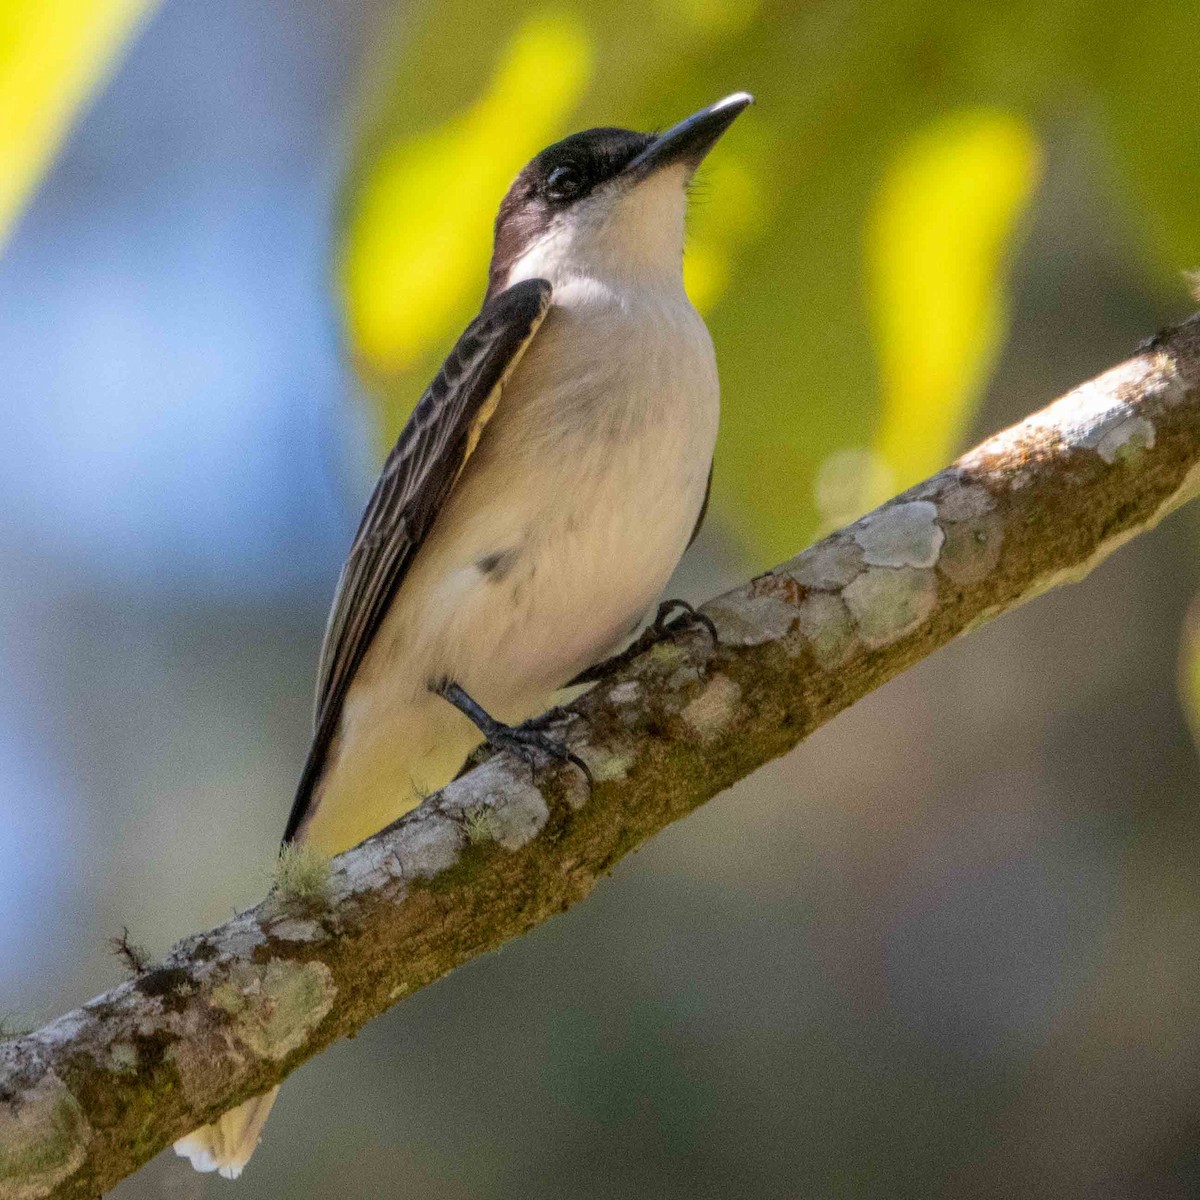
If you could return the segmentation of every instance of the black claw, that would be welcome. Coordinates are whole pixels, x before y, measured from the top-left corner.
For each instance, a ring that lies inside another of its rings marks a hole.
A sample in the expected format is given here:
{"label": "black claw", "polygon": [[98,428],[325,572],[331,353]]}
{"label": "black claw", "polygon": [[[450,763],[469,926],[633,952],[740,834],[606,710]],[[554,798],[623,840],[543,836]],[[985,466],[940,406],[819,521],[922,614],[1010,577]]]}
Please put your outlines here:
{"label": "black claw", "polygon": [[[497,722],[491,731],[485,731],[489,743],[498,749],[509,751],[528,763],[536,775],[539,753],[555,761],[576,766],[584,775],[590,785],[594,787],[594,779],[588,765],[549,732],[529,722],[519,726],[506,726]],[[548,713],[542,717],[533,719],[540,725],[547,723]]]}
{"label": "black claw", "polygon": [[[711,638],[714,652],[720,644],[718,632],[712,619],[686,601],[676,599],[661,602],[655,618],[627,648],[610,658],[583,670],[565,685],[569,687],[605,679],[655,645],[692,625],[698,625],[704,628]],[[678,609],[677,615],[671,616]]]}
{"label": "black claw", "polygon": [[[667,637],[690,626],[698,625],[704,628],[710,636],[714,649],[719,646],[719,637],[717,629],[712,619],[689,603],[680,599],[672,599],[661,603],[651,627],[660,637]],[[671,615],[677,611],[677,615]]]}
{"label": "black claw", "polygon": [[594,778],[587,764],[544,728],[562,715],[561,709],[554,709],[519,726],[509,726],[493,718],[458,685],[448,681],[440,681],[431,688],[467,716],[483,734],[487,742],[497,750],[509,752],[529,765],[534,779],[539,765],[539,753],[556,762],[573,764],[582,772],[590,786],[594,788]]}

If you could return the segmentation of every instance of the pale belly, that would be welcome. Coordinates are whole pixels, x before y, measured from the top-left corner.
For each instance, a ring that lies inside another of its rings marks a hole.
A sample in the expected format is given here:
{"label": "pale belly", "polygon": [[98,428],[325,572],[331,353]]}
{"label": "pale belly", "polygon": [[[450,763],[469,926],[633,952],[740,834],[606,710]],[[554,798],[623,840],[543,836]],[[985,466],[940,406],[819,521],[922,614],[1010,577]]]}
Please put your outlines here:
{"label": "pale belly", "polygon": [[[497,437],[485,437],[408,574],[347,695],[340,731],[314,807],[300,835],[330,853],[338,852],[390,822],[451,779],[481,737],[471,723],[429,687],[442,678],[456,682],[496,718],[514,724],[547,708],[568,679],[617,648],[656,601],[686,547],[703,501],[716,431],[716,373],[696,383],[712,391],[693,405],[677,404],[661,419],[636,420],[599,437],[585,425],[547,431],[543,417],[517,394]],[[546,382],[534,378],[535,395],[546,395]]]}
{"label": "pale belly", "polygon": [[[661,459],[651,454],[630,454],[628,461],[596,473],[589,482],[577,477],[561,480],[559,504],[537,516],[514,514],[513,525],[524,532],[525,541],[486,575],[473,563],[444,577],[446,625],[441,632],[444,673],[458,682],[503,720],[516,721],[545,706],[555,689],[622,643],[660,595],[687,544],[703,500],[709,461],[692,464],[679,460],[664,471]],[[464,647],[485,644],[488,654],[462,653]]]}

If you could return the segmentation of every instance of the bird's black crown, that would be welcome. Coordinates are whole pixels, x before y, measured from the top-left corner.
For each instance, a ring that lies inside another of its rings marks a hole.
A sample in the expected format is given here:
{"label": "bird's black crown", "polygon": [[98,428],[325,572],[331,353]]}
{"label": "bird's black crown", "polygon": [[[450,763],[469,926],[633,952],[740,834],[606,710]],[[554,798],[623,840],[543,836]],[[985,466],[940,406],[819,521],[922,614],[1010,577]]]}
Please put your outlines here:
{"label": "bird's black crown", "polygon": [[554,216],[590,194],[596,187],[617,175],[654,140],[653,135],[612,127],[601,127],[573,134],[543,150],[523,168],[501,203],[495,226],[495,245],[490,274],[490,292],[501,286],[512,264],[545,230]]}
{"label": "bird's black crown", "polygon": [[569,136],[542,151],[523,169],[505,199],[520,204],[540,199],[550,207],[565,207],[588,194],[598,185],[614,177],[651,143],[653,136],[619,128],[605,127],[589,130]]}

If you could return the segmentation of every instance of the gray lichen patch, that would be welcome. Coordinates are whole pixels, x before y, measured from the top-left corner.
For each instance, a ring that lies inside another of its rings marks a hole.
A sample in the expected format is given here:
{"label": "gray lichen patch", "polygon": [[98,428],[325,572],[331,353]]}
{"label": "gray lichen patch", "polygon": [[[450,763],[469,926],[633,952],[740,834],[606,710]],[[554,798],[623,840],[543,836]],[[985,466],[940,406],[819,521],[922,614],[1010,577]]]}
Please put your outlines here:
{"label": "gray lichen patch", "polygon": [[328,903],[332,911],[351,896],[370,890],[378,893],[387,892],[395,899],[402,895],[405,876],[404,866],[395,848],[390,841],[380,838],[372,838],[339,857],[332,864]]}
{"label": "gray lichen patch", "polygon": [[316,920],[291,917],[286,917],[273,923],[267,928],[272,938],[283,941],[305,943],[313,943],[321,941],[326,935],[323,926]]}
{"label": "gray lichen patch", "polygon": [[957,483],[944,489],[936,499],[939,521],[944,522],[958,522],[978,519],[994,511],[996,506],[995,501],[987,489],[980,485]]}
{"label": "gray lichen patch", "polygon": [[[1114,453],[1129,437],[1138,435],[1140,425],[1151,423],[1136,415],[1127,403],[1115,403],[1101,411],[1094,411],[1080,416],[1074,441],[1079,447],[1096,450],[1106,462],[1114,462]],[[1063,400],[1083,391],[1089,385],[1084,385]],[[1153,443],[1153,429],[1151,425],[1150,436]],[[1133,427],[1126,431],[1127,426]]]}
{"label": "gray lichen patch", "polygon": [[1004,540],[1004,520],[997,511],[996,501],[986,488],[978,484],[955,481],[942,490],[937,499],[938,519],[946,537],[937,561],[938,571],[960,586],[982,582],[999,563]]}
{"label": "gray lichen patch", "polygon": [[1112,464],[1118,461],[1133,461],[1142,451],[1152,449],[1155,444],[1155,430],[1153,425],[1148,419],[1141,417],[1134,417],[1122,421],[1107,431],[1096,443],[1096,451],[1106,463]]}
{"label": "gray lichen patch", "polygon": [[47,1071],[36,1083],[23,1089],[17,1099],[0,1105],[0,1196],[5,1200],[36,1200],[51,1195],[54,1189],[81,1167],[85,1159],[91,1131],[80,1105],[59,1078]]}
{"label": "gray lichen patch", "polygon": [[209,1001],[232,1018],[230,1031],[256,1055],[278,1061],[297,1048],[330,1011],[336,994],[331,971],[325,964],[316,961],[300,962],[272,959],[265,964],[246,962],[235,964],[224,980],[213,988]]}
{"label": "gray lichen patch", "polygon": [[636,761],[636,755],[632,752],[605,751],[589,754],[587,760],[594,779],[597,783],[616,781],[626,778]]}
{"label": "gray lichen patch", "polygon": [[665,687],[668,692],[679,692],[687,688],[701,679],[704,673],[701,667],[694,663],[688,662],[673,671],[665,680]]}
{"label": "gray lichen patch", "polygon": [[855,625],[848,607],[841,597],[835,593],[814,591],[805,598],[798,611],[799,627],[819,666],[826,670],[833,669],[843,664],[853,652],[857,644]]}
{"label": "gray lichen patch", "polygon": [[530,783],[518,788],[511,788],[502,801],[489,810],[491,816],[490,827],[493,840],[509,850],[516,850],[533,840],[545,826],[549,818],[549,812],[546,800],[539,790]]}
{"label": "gray lichen patch", "polygon": [[122,1073],[136,1071],[140,1061],[137,1046],[130,1042],[119,1041],[113,1043],[108,1049],[108,1068],[117,1073]]}
{"label": "gray lichen patch", "polygon": [[[632,731],[642,719],[642,705],[646,691],[644,684],[639,679],[629,679],[616,684],[609,689],[606,698],[617,721],[628,730]],[[590,745],[585,758],[595,777],[594,757],[600,752]]]}
{"label": "gray lichen patch", "polygon": [[407,879],[430,878],[456,864],[460,856],[465,840],[465,836],[458,822],[448,816],[438,813],[431,813],[406,824],[398,851],[402,872]]}
{"label": "gray lichen patch", "polygon": [[718,674],[713,677],[698,696],[682,709],[681,718],[703,741],[708,741],[720,735],[729,725],[737,712],[741,696],[741,687],[726,675]]}
{"label": "gray lichen patch", "polygon": [[927,499],[891,504],[863,518],[854,531],[854,538],[863,551],[863,562],[869,566],[900,568],[905,567],[929,568],[935,565],[945,536],[938,522],[938,507]]}
{"label": "gray lichen patch", "polygon": [[[443,795],[441,813],[412,823],[413,835],[419,834],[423,825],[433,826],[411,849],[420,851],[419,858],[405,854],[403,861],[406,874],[430,877],[457,864],[464,844],[477,845],[493,841],[511,850],[519,849],[538,835],[550,817],[546,800],[531,778],[528,765],[497,757],[450,786]],[[455,840],[451,843],[442,821],[454,828]]]}
{"label": "gray lichen patch", "polygon": [[617,684],[610,689],[607,698],[610,703],[617,706],[622,706],[637,703],[642,697],[644,690],[643,685],[637,680],[627,680]]}
{"label": "gray lichen patch", "polygon": [[265,944],[266,936],[258,923],[257,916],[242,914],[222,927],[219,943],[219,960],[226,961],[248,958],[258,946]]}
{"label": "gray lichen patch", "polygon": [[981,582],[995,569],[999,562],[1004,540],[1004,522],[997,513],[986,513],[979,516],[944,523],[946,540],[939,557],[938,569],[948,578],[962,586]]}
{"label": "gray lichen patch", "polygon": [[754,646],[783,637],[797,619],[796,607],[778,594],[740,591],[722,597],[706,606],[706,611],[716,624],[721,644],[727,646]]}
{"label": "gray lichen patch", "polygon": [[870,567],[843,590],[842,595],[856,623],[859,635],[868,646],[876,648],[886,645],[916,629],[932,612],[936,604],[936,577],[931,569]]}
{"label": "gray lichen patch", "polygon": [[864,557],[862,547],[849,538],[835,536],[824,541],[797,556],[776,570],[776,574],[786,574],[803,587],[829,591],[840,589],[849,584],[862,570]]}

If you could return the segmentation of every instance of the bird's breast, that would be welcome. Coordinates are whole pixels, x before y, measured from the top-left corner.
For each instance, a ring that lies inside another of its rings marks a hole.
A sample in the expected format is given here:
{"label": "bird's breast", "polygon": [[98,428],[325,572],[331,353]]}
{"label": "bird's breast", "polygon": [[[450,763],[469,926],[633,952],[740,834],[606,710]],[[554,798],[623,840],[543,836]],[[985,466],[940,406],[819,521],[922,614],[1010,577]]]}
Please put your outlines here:
{"label": "bird's breast", "polygon": [[660,594],[687,544],[704,497],[717,429],[718,387],[710,339],[700,319],[685,301],[674,310],[649,304],[553,309],[508,386],[426,550],[448,561],[437,572],[442,582],[447,647],[486,641],[486,651],[447,671],[508,710],[542,702],[546,693],[609,652]]}
{"label": "bird's breast", "polygon": [[613,442],[644,437],[670,447],[715,436],[719,390],[712,344],[705,324],[681,292],[613,292],[585,280],[557,294],[551,311],[502,398],[510,420],[498,424],[494,432],[497,451],[513,453],[518,438],[531,455],[560,442],[577,448],[600,448]]}

